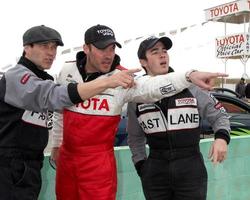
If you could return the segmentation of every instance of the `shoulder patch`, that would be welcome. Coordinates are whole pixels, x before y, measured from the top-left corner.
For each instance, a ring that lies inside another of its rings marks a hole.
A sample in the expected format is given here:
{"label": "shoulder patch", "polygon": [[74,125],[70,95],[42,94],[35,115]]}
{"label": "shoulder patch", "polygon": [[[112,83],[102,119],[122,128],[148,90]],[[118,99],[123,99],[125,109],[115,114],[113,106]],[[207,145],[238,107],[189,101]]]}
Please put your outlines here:
{"label": "shoulder patch", "polygon": [[20,82],[23,84],[26,84],[29,79],[31,75],[32,74],[27,73],[22,77]]}
{"label": "shoulder patch", "polygon": [[223,103],[218,102],[214,107],[216,110],[220,110],[222,113],[226,113],[226,111],[222,104]]}

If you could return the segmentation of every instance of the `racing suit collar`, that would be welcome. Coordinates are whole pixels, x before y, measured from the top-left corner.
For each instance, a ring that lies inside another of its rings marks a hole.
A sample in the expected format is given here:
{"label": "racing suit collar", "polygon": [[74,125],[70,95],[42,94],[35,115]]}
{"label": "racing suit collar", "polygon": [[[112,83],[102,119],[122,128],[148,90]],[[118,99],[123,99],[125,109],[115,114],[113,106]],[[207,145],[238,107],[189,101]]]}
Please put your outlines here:
{"label": "racing suit collar", "polygon": [[31,61],[23,56],[22,55],[18,62],[18,64],[20,64],[32,71],[34,73],[40,78],[44,80],[54,80],[54,78],[46,72],[42,70],[41,70]]}
{"label": "racing suit collar", "polygon": [[[82,75],[83,80],[87,82],[95,79],[100,76],[104,74],[104,73],[99,72],[95,72],[90,74],[87,74],[85,70],[86,60],[86,54],[82,51],[81,51],[76,54],[76,64],[80,74]],[[119,64],[120,66],[120,57],[116,54],[110,70],[109,72],[113,71]]]}

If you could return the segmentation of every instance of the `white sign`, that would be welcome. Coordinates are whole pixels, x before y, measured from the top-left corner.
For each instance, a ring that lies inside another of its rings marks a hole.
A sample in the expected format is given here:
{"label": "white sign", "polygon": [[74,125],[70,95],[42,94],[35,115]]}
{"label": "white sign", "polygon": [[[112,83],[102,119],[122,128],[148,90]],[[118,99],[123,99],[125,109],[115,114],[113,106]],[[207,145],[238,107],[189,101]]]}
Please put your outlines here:
{"label": "white sign", "polygon": [[250,0],[238,0],[228,3],[224,4],[214,7],[207,9],[205,9],[205,13],[206,21],[210,21],[221,17],[230,15],[235,14],[240,12],[244,12],[248,11],[249,13],[250,9]]}
{"label": "white sign", "polygon": [[249,34],[240,33],[240,34],[229,35],[221,37],[215,39],[216,53],[216,57],[219,58],[234,58],[245,55],[250,55],[249,48]]}

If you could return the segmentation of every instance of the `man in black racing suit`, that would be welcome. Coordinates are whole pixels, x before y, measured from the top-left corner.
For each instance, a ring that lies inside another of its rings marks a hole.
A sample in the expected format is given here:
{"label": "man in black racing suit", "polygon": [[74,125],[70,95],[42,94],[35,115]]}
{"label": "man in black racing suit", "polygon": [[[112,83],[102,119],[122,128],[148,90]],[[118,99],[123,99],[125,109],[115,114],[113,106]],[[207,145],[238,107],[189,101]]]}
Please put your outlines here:
{"label": "man in black racing suit", "polygon": [[[129,103],[128,108],[128,143],[132,153],[132,158],[139,176],[140,176],[144,193],[147,200],[205,200],[207,191],[207,174],[202,155],[199,149],[200,132],[200,118],[206,118],[211,123],[215,136],[215,140],[212,145],[210,151],[210,157],[214,163],[221,162],[226,158],[227,146],[230,140],[230,126],[227,114],[225,110],[221,105],[212,95],[196,86],[192,86],[173,96],[165,98],[155,103],[146,104],[138,103]],[[169,57],[167,52],[172,46],[172,41],[167,37],[158,38],[154,37],[150,37],[141,43],[138,52],[138,56],[142,66],[148,74],[153,76],[161,74],[165,74],[172,71],[169,65]],[[147,138],[150,153],[147,159],[145,146]]]}

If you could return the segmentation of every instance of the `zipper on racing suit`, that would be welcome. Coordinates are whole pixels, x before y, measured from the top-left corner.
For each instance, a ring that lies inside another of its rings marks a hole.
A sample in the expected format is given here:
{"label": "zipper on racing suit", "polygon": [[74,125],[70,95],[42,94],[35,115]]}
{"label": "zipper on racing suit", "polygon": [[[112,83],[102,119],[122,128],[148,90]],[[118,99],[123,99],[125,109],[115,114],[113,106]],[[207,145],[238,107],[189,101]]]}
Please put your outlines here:
{"label": "zipper on racing suit", "polygon": [[[168,128],[167,124],[168,120],[167,118],[168,114],[168,108],[167,110],[168,101],[165,97],[164,101],[166,101],[166,104],[162,105],[162,100],[158,101],[159,103],[159,104],[158,106],[155,102],[155,105],[159,110],[163,120],[166,131],[167,132]],[[170,137],[168,139],[169,145],[169,149],[171,157],[172,155],[172,151],[173,147],[172,147],[173,145],[171,139],[172,141],[172,135],[167,133],[166,133],[166,137]],[[166,114],[164,114],[162,110],[164,109],[164,106],[166,106],[165,111]]]}

